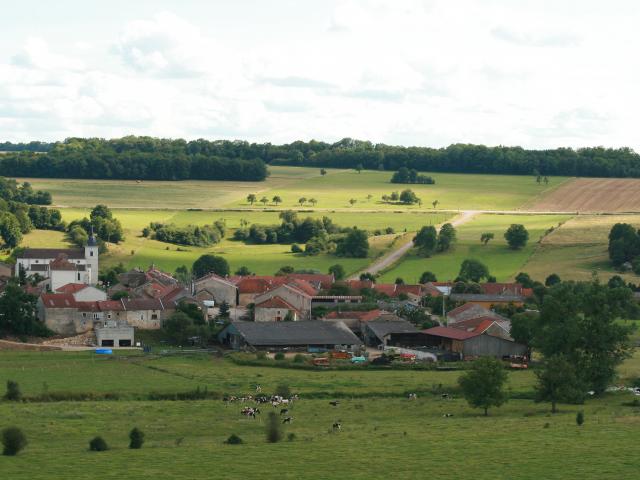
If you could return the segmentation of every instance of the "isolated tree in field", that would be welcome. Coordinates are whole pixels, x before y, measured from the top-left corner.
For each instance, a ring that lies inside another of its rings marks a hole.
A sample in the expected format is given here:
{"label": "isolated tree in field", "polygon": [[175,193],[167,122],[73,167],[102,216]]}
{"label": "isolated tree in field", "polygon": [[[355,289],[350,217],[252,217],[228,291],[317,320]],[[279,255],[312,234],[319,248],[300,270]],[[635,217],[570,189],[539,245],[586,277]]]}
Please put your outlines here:
{"label": "isolated tree in field", "polygon": [[436,248],[437,244],[437,229],[433,226],[423,226],[420,230],[416,235],[413,240],[415,245],[419,250],[422,254],[427,256],[431,254]]}
{"label": "isolated tree in field", "polygon": [[281,427],[280,418],[275,412],[269,412],[266,429],[267,442],[272,443],[276,443],[282,440],[282,431]]}
{"label": "isolated tree in field", "polygon": [[322,168],[320,171],[321,176],[325,176],[327,173],[326,169]]}
{"label": "isolated tree in field", "polygon": [[260,200],[260,202],[264,205],[262,206],[266,206],[267,205],[269,201],[267,197],[263,196]]}
{"label": "isolated tree in field", "polygon": [[331,266],[330,266],[328,270],[329,274],[333,274],[335,280],[342,280],[346,275],[346,273],[344,267],[340,264],[336,264]]}
{"label": "isolated tree in field", "polygon": [[441,228],[438,236],[438,240],[437,249],[442,252],[443,251],[447,251],[456,240],[456,233],[455,229],[451,223],[445,223]]}
{"label": "isolated tree in field", "polygon": [[551,287],[559,283],[561,283],[561,279],[557,274],[553,273],[548,276],[545,281],[545,286],[550,287]]}
{"label": "isolated tree in field", "polygon": [[544,360],[540,369],[536,370],[535,374],[538,382],[535,388],[536,394],[536,401],[541,402],[550,402],[552,407],[552,414],[557,412],[557,402],[578,403],[583,402],[585,390],[578,378],[575,367],[570,363],[562,355],[555,355]]}
{"label": "isolated tree in field", "polygon": [[355,168],[356,172],[360,174],[363,169],[364,168],[362,164],[358,164]]}
{"label": "isolated tree in field", "polygon": [[424,271],[426,272],[423,272],[420,278],[419,283],[424,284],[431,282],[437,282],[437,278],[435,274],[434,273],[429,271]]}
{"label": "isolated tree in field", "polygon": [[507,374],[501,361],[490,357],[484,357],[474,361],[470,370],[459,378],[458,382],[468,403],[475,408],[482,408],[486,417],[488,414],[488,409],[493,406],[498,407],[507,401],[507,395],[504,389],[507,378]]}
{"label": "isolated tree in field", "polygon": [[410,189],[404,189],[400,194],[399,198],[400,202],[407,205],[417,203],[419,199],[418,198],[416,194]]}
{"label": "isolated tree in field", "polygon": [[276,195],[272,198],[272,202],[277,206],[278,204],[282,203],[282,199],[281,197]]}
{"label": "isolated tree in field", "polygon": [[223,257],[210,254],[204,254],[197,259],[192,266],[192,270],[194,277],[198,278],[211,273],[218,275],[223,277],[229,275],[230,271],[229,264]]}
{"label": "isolated tree in field", "polygon": [[488,278],[490,276],[488,267],[483,263],[478,260],[474,259],[466,259],[462,262],[458,276],[462,280],[466,282],[475,282],[477,283],[484,279]]}
{"label": "isolated tree in field", "polygon": [[549,181],[548,177],[546,176],[545,175],[544,180],[545,185],[548,185]]}
{"label": "isolated tree in field", "polygon": [[390,201],[395,202],[399,200],[399,195],[397,191],[393,191],[395,192],[392,192],[389,198],[390,198]]}
{"label": "isolated tree in field", "polygon": [[243,276],[247,276],[252,274],[251,270],[247,267],[246,266],[242,266],[236,270],[235,273],[236,275]]}
{"label": "isolated tree in field", "polygon": [[145,434],[140,430],[136,427],[134,427],[129,434],[130,443],[129,446],[130,449],[140,449],[144,443]]}
{"label": "isolated tree in field", "polygon": [[309,199],[309,202],[314,208],[318,202],[318,200],[314,198],[310,198],[312,199]]}
{"label": "isolated tree in field", "polygon": [[525,227],[521,224],[512,224],[507,230],[504,235],[504,237],[507,241],[510,248],[513,249],[518,249],[522,248],[526,245],[529,238],[529,234]]}
{"label": "isolated tree in field", "polygon": [[368,236],[366,231],[358,229],[352,229],[347,235],[338,245],[336,249],[336,254],[340,256],[356,258],[366,258],[368,254],[369,248]]}
{"label": "isolated tree in field", "polygon": [[537,175],[536,180],[537,183],[540,184],[542,180],[542,177],[539,175]]}
{"label": "isolated tree in field", "polygon": [[352,198],[348,200],[350,201],[349,202],[352,207],[356,202],[357,204],[357,199]]}
{"label": "isolated tree in field", "polygon": [[390,199],[389,195],[385,194],[381,196],[382,200],[382,201],[386,203],[390,201]]}
{"label": "isolated tree in field", "polygon": [[91,439],[89,443],[89,447],[90,451],[107,451],[109,448],[106,442],[102,437],[98,436],[97,436],[92,439]]}
{"label": "isolated tree in field", "polygon": [[2,433],[3,455],[8,456],[15,456],[22,450],[25,448],[28,442],[22,430],[16,427],[8,427],[3,430]]}
{"label": "isolated tree in field", "polygon": [[255,194],[251,194],[247,195],[247,202],[251,204],[252,206],[257,200],[257,198]]}
{"label": "isolated tree in field", "polygon": [[480,241],[485,245],[487,245],[489,241],[493,239],[494,237],[494,233],[490,232],[484,232],[486,233],[482,233],[481,236]]}
{"label": "isolated tree in field", "polygon": [[298,201],[300,205],[301,206],[302,206],[307,202],[307,198],[305,197],[300,197],[298,200]]}
{"label": "isolated tree in field", "polygon": [[423,202],[422,201],[420,198],[417,198],[417,202],[415,203],[419,204],[417,205],[421,207]]}
{"label": "isolated tree in field", "polygon": [[6,388],[6,392],[3,398],[8,401],[18,401],[22,399],[22,394],[17,381],[7,380]]}
{"label": "isolated tree in field", "polygon": [[432,203],[433,208],[435,209],[439,203],[439,201],[438,200],[434,200]]}

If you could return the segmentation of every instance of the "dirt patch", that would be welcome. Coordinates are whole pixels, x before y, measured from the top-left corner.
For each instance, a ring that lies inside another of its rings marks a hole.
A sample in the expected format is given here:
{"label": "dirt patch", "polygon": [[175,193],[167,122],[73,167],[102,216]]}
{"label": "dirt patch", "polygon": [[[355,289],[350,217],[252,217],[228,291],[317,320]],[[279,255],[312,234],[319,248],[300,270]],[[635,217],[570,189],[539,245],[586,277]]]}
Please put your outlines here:
{"label": "dirt patch", "polygon": [[61,348],[57,346],[24,343],[5,340],[0,340],[0,350],[8,350],[31,351],[44,351],[61,350]]}
{"label": "dirt patch", "polygon": [[640,179],[624,179],[580,178],[563,185],[549,194],[544,196],[532,205],[528,210],[541,211],[560,211],[585,213],[590,212],[598,213],[613,212],[640,212]]}

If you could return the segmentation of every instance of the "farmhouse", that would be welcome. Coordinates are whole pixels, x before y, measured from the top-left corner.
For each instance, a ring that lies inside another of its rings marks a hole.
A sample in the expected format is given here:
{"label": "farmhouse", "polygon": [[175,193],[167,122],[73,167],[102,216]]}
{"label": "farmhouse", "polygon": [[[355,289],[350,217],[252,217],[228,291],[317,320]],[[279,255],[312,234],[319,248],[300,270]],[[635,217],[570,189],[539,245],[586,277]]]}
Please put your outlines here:
{"label": "farmhouse", "polygon": [[346,349],[352,349],[363,344],[351,331],[347,326],[340,322],[307,321],[266,323],[237,321],[230,324],[219,333],[218,338],[221,343],[235,349],[251,348],[262,349],[299,349],[320,348],[333,349],[337,348]]}
{"label": "farmhouse", "polygon": [[460,354],[464,358],[471,358],[479,356],[492,356],[500,358],[507,356],[517,356],[527,354],[528,350],[526,346],[493,334],[491,328],[495,328],[495,321],[490,325],[484,324],[480,328],[470,331],[457,328],[438,326],[423,331],[425,341],[425,345]]}
{"label": "farmhouse", "polygon": [[79,283],[94,285],[98,282],[99,259],[98,244],[93,233],[89,238],[87,245],[82,249],[35,249],[27,248],[16,260],[15,276],[19,276],[22,270],[27,276],[38,275],[44,278],[48,289],[54,291],[66,284],[73,283]]}
{"label": "farmhouse", "polygon": [[[311,308],[312,296],[315,291],[309,284],[305,285],[300,281],[294,283],[281,285],[260,295],[255,298],[255,307],[254,312],[256,321],[277,321],[278,318],[282,319],[285,317],[273,312],[277,309],[276,304],[282,306],[292,313],[295,313],[297,319],[304,320],[311,320]],[[267,302],[272,300],[274,302]]]}

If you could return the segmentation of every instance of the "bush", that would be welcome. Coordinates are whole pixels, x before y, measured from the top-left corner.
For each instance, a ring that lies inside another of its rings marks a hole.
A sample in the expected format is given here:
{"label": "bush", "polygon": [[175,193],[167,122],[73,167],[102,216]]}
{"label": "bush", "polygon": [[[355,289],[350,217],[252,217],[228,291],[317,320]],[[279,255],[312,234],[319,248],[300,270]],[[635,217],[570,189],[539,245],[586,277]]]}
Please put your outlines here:
{"label": "bush", "polygon": [[282,440],[282,432],[281,428],[280,419],[278,415],[274,412],[270,412],[268,416],[267,426],[266,430],[267,434],[267,442],[272,443],[276,443]]}
{"label": "bush", "polygon": [[582,426],[584,422],[584,413],[581,411],[579,411],[576,416],[576,423],[578,426]]}
{"label": "bush", "polygon": [[286,384],[281,384],[277,386],[275,391],[275,395],[287,398],[291,396],[291,391],[288,385]]}
{"label": "bush", "polygon": [[289,433],[287,436],[287,440],[290,442],[294,441],[296,438],[296,437],[295,433]]}
{"label": "bush", "polygon": [[6,392],[3,399],[10,401],[17,401],[21,400],[22,396],[18,383],[8,379],[7,384]]}
{"label": "bush", "polygon": [[28,442],[22,430],[16,427],[8,427],[2,431],[3,456],[15,456],[22,450],[25,448]]}
{"label": "bush", "polygon": [[304,355],[300,354],[296,354],[293,360],[295,364],[296,363],[303,363],[306,361],[306,357]]}
{"label": "bush", "polygon": [[228,444],[229,445],[237,445],[242,444],[244,443],[242,439],[237,435],[235,433],[228,437],[228,438],[224,443]]}
{"label": "bush", "polygon": [[129,448],[132,449],[140,449],[144,442],[144,433],[136,427],[134,427],[129,434],[130,441]]}
{"label": "bush", "polygon": [[259,360],[265,360],[267,357],[267,355],[265,351],[258,351],[256,354],[256,359]]}
{"label": "bush", "polygon": [[284,360],[285,358],[285,354],[282,352],[278,352],[274,355],[274,359],[277,360]]}
{"label": "bush", "polygon": [[294,253],[302,253],[303,251],[303,250],[299,245],[294,243],[294,244],[291,245],[291,252]]}
{"label": "bush", "polygon": [[106,451],[109,449],[107,443],[102,437],[98,436],[89,441],[89,447],[90,451],[95,451],[97,452],[102,451]]}

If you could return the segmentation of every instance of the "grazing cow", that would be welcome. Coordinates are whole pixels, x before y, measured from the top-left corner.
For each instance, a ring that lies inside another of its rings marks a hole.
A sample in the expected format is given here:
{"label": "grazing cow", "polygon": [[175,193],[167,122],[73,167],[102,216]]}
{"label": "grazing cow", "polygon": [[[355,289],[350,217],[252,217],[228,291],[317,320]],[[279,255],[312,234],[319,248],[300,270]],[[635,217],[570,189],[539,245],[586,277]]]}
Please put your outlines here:
{"label": "grazing cow", "polygon": [[408,399],[411,400],[415,400],[417,399],[417,395],[415,393],[411,393],[408,395]]}
{"label": "grazing cow", "polygon": [[340,431],[341,429],[341,423],[339,422],[334,422],[332,427],[333,431]]}
{"label": "grazing cow", "polygon": [[337,407],[339,405],[339,401],[331,401],[328,403],[334,407]]}
{"label": "grazing cow", "polygon": [[443,414],[443,418],[446,418],[453,417],[453,414],[448,413],[444,413],[446,414]]}
{"label": "grazing cow", "polygon": [[255,391],[257,392],[255,393],[261,393],[262,389],[260,385],[256,385]]}
{"label": "grazing cow", "polygon": [[290,424],[292,422],[293,418],[291,417],[287,417],[285,418],[284,418],[282,422],[283,424],[287,423]]}
{"label": "grazing cow", "polygon": [[280,415],[285,415],[289,413],[289,409],[288,408],[284,408],[280,410]]}
{"label": "grazing cow", "polygon": [[451,396],[447,393],[445,393],[441,395],[441,398],[444,399],[449,399],[450,397]]}

